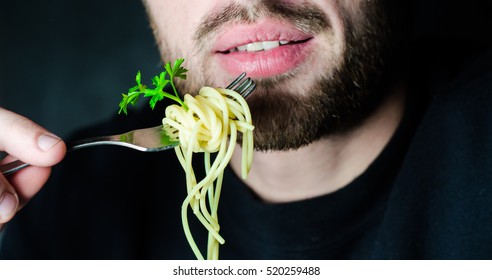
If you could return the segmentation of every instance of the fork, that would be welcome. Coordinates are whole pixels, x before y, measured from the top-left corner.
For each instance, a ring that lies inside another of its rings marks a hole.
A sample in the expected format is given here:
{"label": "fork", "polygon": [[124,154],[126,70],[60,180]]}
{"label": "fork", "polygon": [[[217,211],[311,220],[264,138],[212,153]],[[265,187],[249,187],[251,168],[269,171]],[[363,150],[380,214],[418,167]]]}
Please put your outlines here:
{"label": "fork", "polygon": [[[156,152],[170,149],[178,145],[179,141],[174,140],[167,134],[162,125],[154,127],[139,129],[116,135],[94,137],[76,141],[68,145],[67,152],[77,150],[83,148],[104,145],[118,145],[144,152]],[[225,88],[238,92],[243,98],[247,97],[253,92],[256,87],[256,85],[250,77],[246,78],[246,73],[242,73]],[[16,172],[30,165],[19,160],[16,160],[0,166],[0,170],[3,175],[8,175]]]}

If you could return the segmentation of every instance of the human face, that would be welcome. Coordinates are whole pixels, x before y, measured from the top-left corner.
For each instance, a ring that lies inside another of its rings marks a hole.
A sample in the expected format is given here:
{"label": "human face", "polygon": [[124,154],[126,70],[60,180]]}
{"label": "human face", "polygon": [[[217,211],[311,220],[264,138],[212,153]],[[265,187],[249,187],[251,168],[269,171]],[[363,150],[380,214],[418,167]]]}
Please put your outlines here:
{"label": "human face", "polygon": [[381,53],[385,40],[386,32],[381,0],[315,0],[311,1],[265,0],[246,1],[234,0],[169,1],[159,0],[145,0],[146,5],[163,60],[170,61],[182,57],[189,71],[188,80],[178,84],[183,93],[195,93],[203,85],[224,86],[241,72],[245,72],[257,82],[259,86],[253,95],[248,98],[255,126],[255,147],[261,150],[282,150],[295,149],[318,139],[324,135],[336,133],[360,121],[366,106],[370,84],[380,72]]}

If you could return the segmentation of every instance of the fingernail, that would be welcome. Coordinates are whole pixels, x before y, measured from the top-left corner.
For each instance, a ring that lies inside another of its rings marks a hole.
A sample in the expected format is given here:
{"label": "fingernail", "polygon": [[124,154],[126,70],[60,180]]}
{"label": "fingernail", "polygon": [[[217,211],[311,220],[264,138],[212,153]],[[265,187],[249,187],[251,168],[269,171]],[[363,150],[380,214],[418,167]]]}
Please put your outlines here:
{"label": "fingernail", "polygon": [[0,222],[5,222],[9,220],[15,213],[17,209],[18,202],[16,197],[13,193],[5,192],[0,198]]}
{"label": "fingernail", "polygon": [[61,139],[55,136],[51,135],[43,134],[45,135],[41,135],[38,139],[38,145],[40,149],[44,151],[48,151],[50,149],[59,142],[61,141]]}

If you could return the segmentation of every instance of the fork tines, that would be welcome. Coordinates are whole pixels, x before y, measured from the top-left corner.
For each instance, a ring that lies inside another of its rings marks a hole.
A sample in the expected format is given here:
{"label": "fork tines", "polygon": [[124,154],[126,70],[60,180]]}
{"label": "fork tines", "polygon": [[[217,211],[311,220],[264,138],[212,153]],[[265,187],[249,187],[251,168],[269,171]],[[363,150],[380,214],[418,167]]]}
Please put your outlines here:
{"label": "fork tines", "polygon": [[225,88],[227,89],[231,89],[237,92],[245,98],[251,94],[254,90],[256,87],[256,85],[252,79],[248,77],[249,78],[243,79],[246,77],[246,73],[243,72],[243,73],[238,76],[230,85]]}

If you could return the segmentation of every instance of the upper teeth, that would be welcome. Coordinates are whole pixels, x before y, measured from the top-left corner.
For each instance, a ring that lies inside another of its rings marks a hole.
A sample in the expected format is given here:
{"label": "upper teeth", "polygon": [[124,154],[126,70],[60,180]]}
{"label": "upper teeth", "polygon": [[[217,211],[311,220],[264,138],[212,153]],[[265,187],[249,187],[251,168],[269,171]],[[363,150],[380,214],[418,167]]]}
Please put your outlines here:
{"label": "upper teeth", "polygon": [[230,49],[229,52],[244,51],[253,52],[265,50],[268,50],[279,47],[280,45],[284,45],[289,43],[289,41],[265,41],[261,42],[256,42],[243,45]]}

